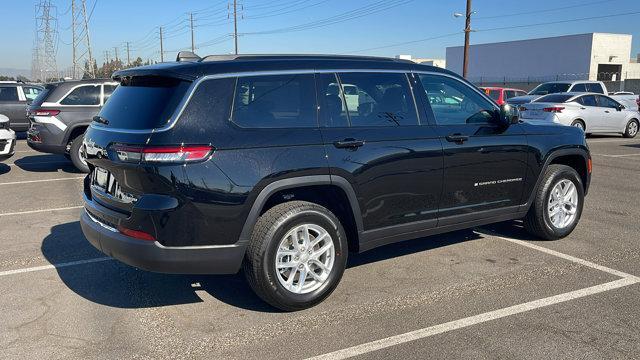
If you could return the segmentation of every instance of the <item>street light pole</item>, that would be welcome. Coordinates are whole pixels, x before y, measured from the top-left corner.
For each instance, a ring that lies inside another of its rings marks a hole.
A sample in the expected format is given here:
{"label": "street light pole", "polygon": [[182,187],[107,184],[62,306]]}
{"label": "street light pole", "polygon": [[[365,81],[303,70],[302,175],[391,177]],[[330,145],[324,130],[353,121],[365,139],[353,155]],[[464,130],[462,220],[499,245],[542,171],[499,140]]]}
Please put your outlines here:
{"label": "street light pole", "polygon": [[463,64],[463,78],[467,78],[468,71],[469,53],[469,47],[471,27],[472,4],[472,0],[467,0],[466,9],[466,14],[465,31],[464,29],[465,35],[464,53]]}

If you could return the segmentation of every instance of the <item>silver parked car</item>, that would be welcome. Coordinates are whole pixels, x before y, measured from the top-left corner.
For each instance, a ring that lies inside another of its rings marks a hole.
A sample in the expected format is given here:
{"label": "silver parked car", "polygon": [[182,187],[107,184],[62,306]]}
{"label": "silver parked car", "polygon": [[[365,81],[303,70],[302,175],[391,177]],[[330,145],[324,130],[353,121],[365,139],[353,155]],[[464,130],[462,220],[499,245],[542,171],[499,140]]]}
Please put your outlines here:
{"label": "silver parked car", "polygon": [[546,95],[528,104],[523,105],[519,108],[520,112],[520,118],[525,121],[533,122],[540,121],[546,123],[550,122],[582,128],[587,133],[620,133],[627,137],[632,138],[637,135],[639,126],[640,114],[637,110],[628,108],[608,96],[595,93],[578,93],[573,92]]}

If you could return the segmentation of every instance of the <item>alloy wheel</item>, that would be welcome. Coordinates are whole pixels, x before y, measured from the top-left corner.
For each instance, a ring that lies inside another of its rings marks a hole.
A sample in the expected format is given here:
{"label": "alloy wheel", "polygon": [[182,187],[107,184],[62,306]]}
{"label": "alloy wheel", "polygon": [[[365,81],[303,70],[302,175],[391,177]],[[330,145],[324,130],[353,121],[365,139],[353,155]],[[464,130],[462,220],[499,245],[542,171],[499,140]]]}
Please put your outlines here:
{"label": "alloy wheel", "polygon": [[571,225],[576,218],[578,206],[578,193],[575,185],[571,180],[563,179],[554,186],[550,193],[550,194],[547,206],[549,219],[554,226],[559,229],[565,228]]}

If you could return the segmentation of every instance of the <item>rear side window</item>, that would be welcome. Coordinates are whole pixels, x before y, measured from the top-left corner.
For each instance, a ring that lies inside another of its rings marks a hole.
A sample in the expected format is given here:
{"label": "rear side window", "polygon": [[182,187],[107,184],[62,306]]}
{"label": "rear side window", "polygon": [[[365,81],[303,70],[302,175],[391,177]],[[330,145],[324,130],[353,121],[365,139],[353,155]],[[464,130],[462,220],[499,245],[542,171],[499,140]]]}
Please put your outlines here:
{"label": "rear side window", "polygon": [[97,84],[95,85],[83,85],[78,87],[73,90],[64,98],[60,102],[61,105],[85,105],[83,106],[100,105],[100,98],[101,84]]}
{"label": "rear side window", "polygon": [[[492,99],[497,101],[498,100],[500,99],[500,95],[501,91],[496,89],[489,89],[491,90],[487,90],[487,95],[492,98]],[[506,97],[506,93],[505,91],[505,95]]]}
{"label": "rear side window", "polygon": [[[399,73],[339,73],[339,77],[344,89],[344,97],[351,125],[355,127],[362,126],[401,126],[418,125],[418,119],[414,102],[406,75]],[[350,89],[348,94],[346,89]]]}
{"label": "rear side window", "polygon": [[17,91],[17,87],[0,87],[0,101],[19,101],[18,93]]}
{"label": "rear side window", "polygon": [[24,86],[22,88],[25,96],[28,101],[32,101],[37,98],[38,94],[43,90],[39,88],[34,87]]}
{"label": "rear side window", "polygon": [[157,128],[167,124],[183,98],[191,83],[177,79],[161,77],[147,76],[129,78],[116,88],[105,105],[100,112],[100,116],[108,121],[107,127],[137,130]]}
{"label": "rear side window", "polygon": [[236,85],[232,117],[232,121],[238,126],[246,128],[286,128],[317,127],[314,75],[310,74],[295,74],[293,75],[255,76],[239,77]]}
{"label": "rear side window", "polygon": [[598,93],[603,94],[605,94],[605,92],[601,84],[597,83],[588,83],[586,85],[588,92]]}
{"label": "rear side window", "polygon": [[107,103],[106,102],[109,98],[117,86],[118,85],[106,84],[104,85],[103,94],[104,92],[103,99],[103,103]]}
{"label": "rear side window", "polygon": [[594,106],[592,107],[598,106],[597,103],[596,96],[592,95],[586,95],[588,96],[583,96],[577,99],[578,103],[579,103],[585,106]]}

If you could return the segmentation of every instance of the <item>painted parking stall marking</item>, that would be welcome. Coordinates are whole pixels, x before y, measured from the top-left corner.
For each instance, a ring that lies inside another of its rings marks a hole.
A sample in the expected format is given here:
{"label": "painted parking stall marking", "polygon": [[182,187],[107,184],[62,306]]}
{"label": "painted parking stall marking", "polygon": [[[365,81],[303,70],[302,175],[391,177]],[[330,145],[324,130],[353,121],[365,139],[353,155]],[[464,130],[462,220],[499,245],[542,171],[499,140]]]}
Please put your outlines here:
{"label": "painted parking stall marking", "polygon": [[32,210],[16,212],[6,213],[0,213],[0,217],[8,216],[21,215],[31,214],[38,213],[56,211],[79,209],[83,207],[81,204],[77,206],[63,207],[46,209]]}
{"label": "painted parking stall marking", "polygon": [[38,183],[47,182],[66,181],[84,179],[84,176],[80,177],[63,178],[51,179],[34,180],[24,181],[20,181],[12,182],[0,183],[0,186],[7,185],[16,185],[21,184]]}
{"label": "painted parking stall marking", "polygon": [[385,338],[309,358],[305,360],[339,360],[361,355],[440,334],[495,320],[562,303],[613,290],[640,283],[639,277],[563,253],[520,240],[498,236],[490,232],[484,231],[488,234],[505,241],[539,251],[553,256],[620,277],[620,279],[605,283],[524,303],[436,325]]}

